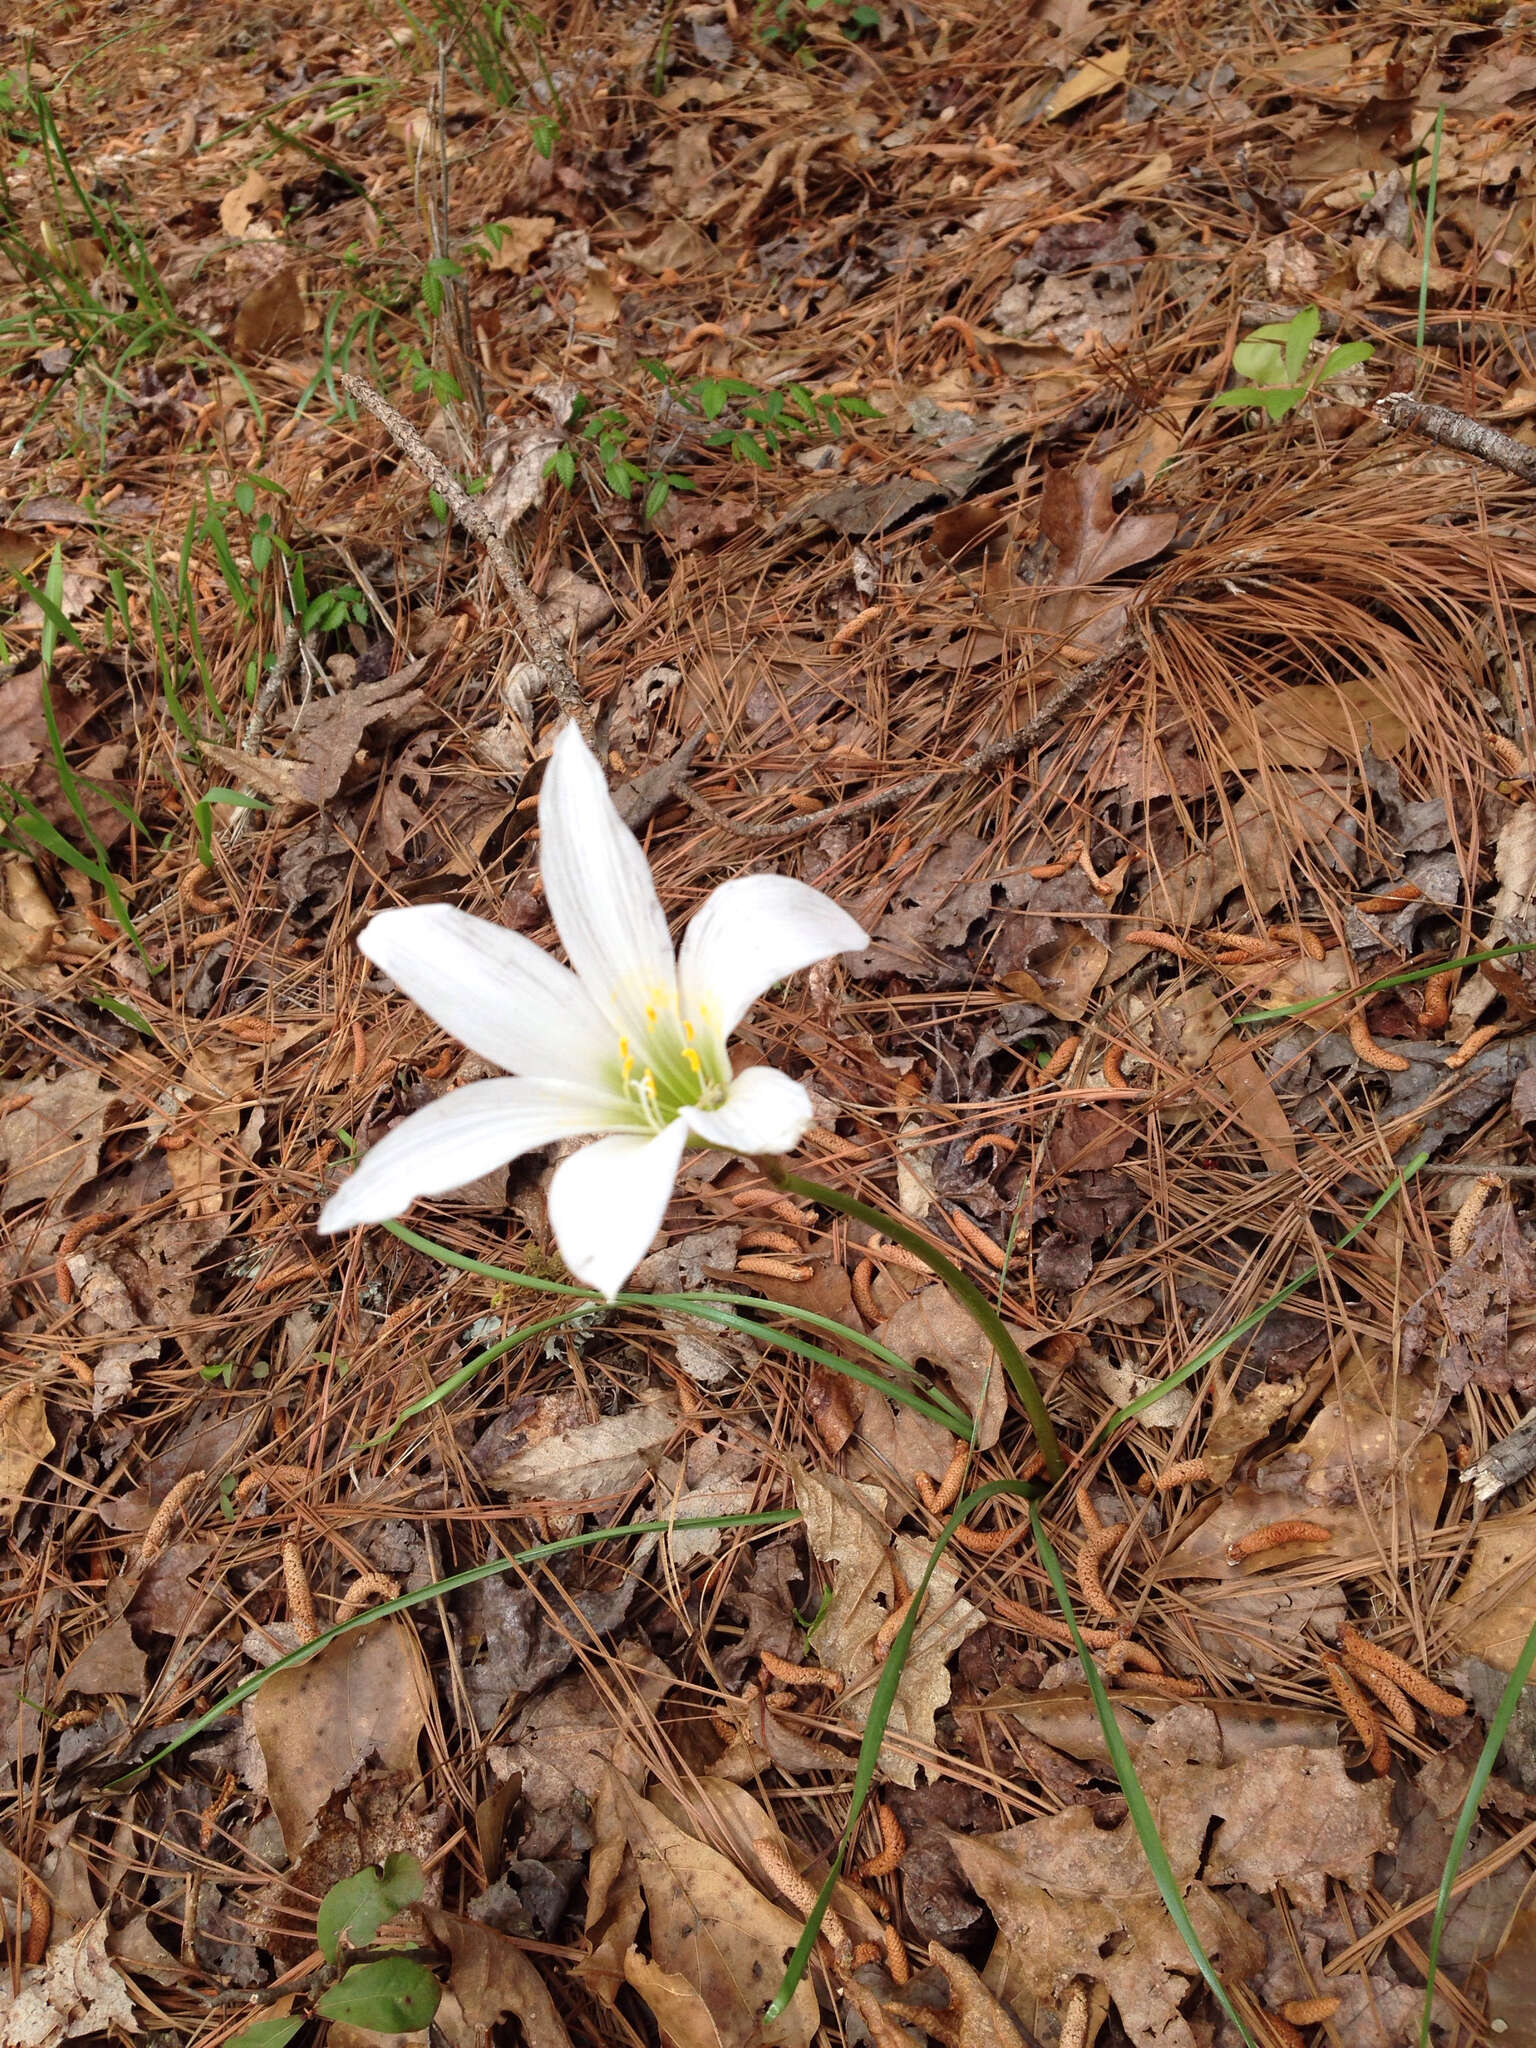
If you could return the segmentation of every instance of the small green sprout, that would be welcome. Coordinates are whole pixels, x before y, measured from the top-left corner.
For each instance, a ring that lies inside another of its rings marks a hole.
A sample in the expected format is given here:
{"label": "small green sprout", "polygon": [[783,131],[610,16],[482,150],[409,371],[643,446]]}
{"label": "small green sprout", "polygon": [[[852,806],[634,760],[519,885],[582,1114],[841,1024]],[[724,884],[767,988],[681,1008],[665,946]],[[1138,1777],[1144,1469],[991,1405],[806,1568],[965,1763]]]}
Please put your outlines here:
{"label": "small green sprout", "polygon": [[1322,319],[1317,306],[1304,307],[1287,322],[1263,324],[1233,350],[1233,368],[1249,382],[1222,392],[1209,401],[1216,407],[1260,407],[1277,424],[1295,410],[1322,383],[1368,360],[1375,354],[1371,343],[1352,342],[1333,348],[1308,369],[1307,360]]}

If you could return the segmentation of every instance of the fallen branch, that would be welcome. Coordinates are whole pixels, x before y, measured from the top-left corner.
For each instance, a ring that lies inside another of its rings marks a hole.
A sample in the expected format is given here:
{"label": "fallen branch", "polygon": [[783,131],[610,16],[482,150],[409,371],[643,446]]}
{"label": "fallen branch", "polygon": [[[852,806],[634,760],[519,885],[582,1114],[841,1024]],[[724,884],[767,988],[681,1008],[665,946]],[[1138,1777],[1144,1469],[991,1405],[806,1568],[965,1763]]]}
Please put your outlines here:
{"label": "fallen branch", "polygon": [[540,604],[506,546],[482,510],[408,422],[399,414],[367,380],[351,372],[338,372],[343,387],[381,423],[404,455],[437,491],[461,526],[481,544],[514,608],[541,678],[564,712],[575,721],[590,744],[592,737],[592,715],[582,698],[565,651],[549,624]]}
{"label": "fallen branch", "polygon": [[1403,393],[1391,393],[1377,401],[1375,411],[1389,426],[1420,435],[1438,444],[1472,456],[1531,483],[1536,483],[1536,452],[1498,430],[1444,407],[1422,403]]}
{"label": "fallen branch", "polygon": [[1035,714],[1014,732],[979,749],[959,766],[930,770],[865,796],[772,822],[742,823],[683,785],[678,792],[698,815],[738,837],[753,840],[802,836],[834,822],[872,815],[910,797],[925,795],[940,785],[979,773],[1038,744],[1065,718],[1082,706],[1119,663],[1126,651],[1123,645],[1081,668],[1048,697]]}

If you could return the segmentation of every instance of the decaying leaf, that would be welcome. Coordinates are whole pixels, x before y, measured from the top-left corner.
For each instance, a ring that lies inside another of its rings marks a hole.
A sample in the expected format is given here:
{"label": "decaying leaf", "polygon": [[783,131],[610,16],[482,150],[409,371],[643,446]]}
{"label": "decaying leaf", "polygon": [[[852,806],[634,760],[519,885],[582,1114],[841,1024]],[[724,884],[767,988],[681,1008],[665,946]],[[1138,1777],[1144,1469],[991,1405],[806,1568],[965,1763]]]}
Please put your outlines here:
{"label": "decaying leaf", "polygon": [[1512,1671],[1536,1622],[1536,1518],[1526,1511],[1501,1514],[1487,1519],[1475,1539],[1468,1568],[1444,1610],[1447,1650],[1475,1657],[1503,1672]]}
{"label": "decaying leaf", "polygon": [[432,2023],[453,2048],[491,2048],[498,2023],[511,2015],[518,2022],[526,2048],[569,2048],[569,2035],[540,1973],[521,1945],[477,1920],[464,1919],[431,1907],[420,1907],[419,1916],[429,1936],[449,1953],[447,1988]]}
{"label": "decaying leaf", "polygon": [[347,1786],[372,1754],[388,1769],[406,1774],[418,1771],[417,1741],[427,1723],[431,1695],[422,1654],[413,1631],[404,1622],[392,1618],[341,1637],[304,1664],[272,1676],[251,1701],[252,1721],[266,1766],[268,1794],[290,1856],[297,1856],[317,1815],[334,1792]]}
{"label": "decaying leaf", "polygon": [[390,676],[358,684],[335,696],[314,700],[296,717],[286,753],[249,754],[208,741],[203,749],[235,783],[251,787],[272,802],[317,808],[329,802],[356,771],[356,757],[365,747],[376,748],[412,736],[436,715],[424,692],[413,686],[431,657],[422,656]]}
{"label": "decaying leaf", "polygon": [[96,1174],[108,1116],[117,1102],[117,1092],[99,1074],[77,1069],[46,1081],[33,1081],[9,1088],[0,1100],[0,1109],[12,1098],[28,1099],[0,1120],[0,1172],[4,1177],[0,1201],[7,1210],[49,1197],[60,1203]]}
{"label": "decaying leaf", "polygon": [[[907,1537],[890,1538],[884,1494],[877,1488],[795,1468],[795,1490],[812,1552],[831,1574],[831,1599],[816,1635],[820,1662],[841,1674],[846,1682],[836,1711],[862,1729],[868,1715],[874,1685],[886,1661],[874,1640],[903,1597],[897,1587],[897,1571],[906,1590],[914,1589],[928,1565],[930,1548]],[[921,1747],[934,1741],[935,1713],[951,1696],[948,1660],[961,1643],[985,1623],[985,1616],[958,1594],[958,1575],[945,1561],[936,1569],[902,1676],[881,1753],[881,1769],[898,1784],[914,1785],[918,1762],[899,1742],[904,1735]]]}
{"label": "decaying leaf", "polygon": [[49,1427],[44,1396],[36,1387],[19,1387],[10,1395],[0,1398],[0,1514],[13,1515],[27,1490],[38,1464],[53,1449],[55,1440]]}
{"label": "decaying leaf", "polygon": [[400,1851],[412,1855],[425,1869],[424,1906],[435,1907],[442,1898],[442,1871],[435,1854],[447,1826],[447,1814],[423,1799],[420,1765],[413,1759],[407,1769],[395,1771],[369,1766],[327,1799],[315,1816],[301,1853],[253,1901],[250,1924],[258,1942],[288,1965],[314,1951],[316,1906],[333,1884]]}
{"label": "decaying leaf", "polygon": [[1240,1399],[1230,1400],[1213,1415],[1200,1449],[1207,1462],[1212,1484],[1225,1485],[1241,1455],[1265,1438],[1295,1402],[1299,1389],[1295,1382],[1264,1381]]}
{"label": "decaying leaf", "polygon": [[609,1682],[601,1691],[585,1674],[568,1676],[533,1700],[514,1723],[508,1741],[492,1748],[489,1760],[499,1779],[520,1778],[527,1811],[537,1817],[535,1834],[522,1842],[523,1855],[555,1854],[599,1796],[614,1769],[637,1784],[644,1779],[650,1729],[661,1701],[675,1681],[672,1674],[651,1651],[632,1641],[619,1644],[606,1668]]}
{"label": "decaying leaf", "polygon": [[141,2029],[125,1979],[106,1951],[107,1917],[102,1914],[53,1947],[44,1963],[24,1972],[20,1989],[0,2016],[0,2048],[53,2048],[64,2040],[108,2036],[115,2027],[134,2034]]}
{"label": "decaying leaf", "polygon": [[[1443,1438],[1352,1396],[1324,1404],[1302,1437],[1260,1467],[1253,1480],[1232,1487],[1215,1511],[1167,1555],[1163,1568],[1178,1577],[1232,1577],[1266,1571],[1304,1557],[1326,1556],[1331,1568],[1343,1563],[1378,1563],[1393,1541],[1424,1540],[1435,1526],[1447,1478],[1448,1456]],[[1331,1531],[1328,1545],[1303,1542],[1265,1549],[1235,1565],[1228,1561],[1227,1546],[1252,1532],[1288,1520],[1303,1520]]]}
{"label": "decaying leaf", "polygon": [[803,1924],[763,1895],[730,1859],[685,1832],[620,1778],[614,1781],[621,1818],[637,1860],[648,1911],[649,1957],[632,1948],[624,1963],[627,1980],[652,2007],[666,2037],[683,2048],[750,2048],[764,2040],[779,2048],[808,2048],[819,2027],[815,1995],[809,1980],[802,1981],[783,2016],[765,2026],[763,2018]]}
{"label": "decaying leaf", "polygon": [[[1265,1945],[1214,1886],[1236,1883],[1268,1892],[1283,1884],[1290,1896],[1321,1910],[1329,1877],[1360,1888],[1371,1883],[1373,1856],[1395,1845],[1387,1784],[1354,1785],[1337,1749],[1280,1747],[1227,1764],[1216,1717],[1188,1702],[1167,1715],[1141,1746],[1136,1768],[1198,1934],[1228,1982],[1244,1981],[1265,1962]],[[1016,1974],[1037,1998],[1056,2002],[1073,1979],[1103,1982],[1137,2048],[1193,2048],[1196,2038],[1180,2009],[1197,1977],[1195,1964],[1164,1908],[1131,1819],[1104,1831],[1085,1807],[1076,1807],[991,1836],[953,1836],[955,1858],[996,1918],[1010,1978]]]}

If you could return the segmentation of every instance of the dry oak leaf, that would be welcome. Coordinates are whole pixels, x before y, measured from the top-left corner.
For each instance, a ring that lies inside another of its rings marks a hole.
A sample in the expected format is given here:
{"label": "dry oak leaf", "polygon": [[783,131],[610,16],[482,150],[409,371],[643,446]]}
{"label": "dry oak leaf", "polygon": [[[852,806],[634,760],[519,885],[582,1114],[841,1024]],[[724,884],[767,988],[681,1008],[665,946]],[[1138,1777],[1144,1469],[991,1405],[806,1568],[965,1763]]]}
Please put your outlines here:
{"label": "dry oak leaf", "polygon": [[315,1903],[340,1879],[403,1850],[416,1857],[425,1869],[425,1906],[441,1903],[442,1867],[435,1854],[450,1823],[446,1807],[421,1805],[421,1768],[414,1758],[406,1771],[366,1768],[324,1802],[301,1854],[252,1897],[246,1924],[257,1945],[269,1949],[284,1967],[313,1952]]}
{"label": "dry oak leaf", "polygon": [[[879,1341],[905,1360],[937,1369],[976,1425],[975,1447],[978,1452],[989,1450],[997,1441],[1006,1407],[1006,1376],[990,1344],[972,1318],[943,1284],[928,1285],[901,1305],[874,1332]],[[1015,1328],[1011,1333],[1028,1349],[1031,1334]]]}
{"label": "dry oak leaf", "polygon": [[517,2019],[525,2048],[570,2048],[569,2035],[538,1969],[519,1944],[489,1926],[429,1907],[420,1907],[417,1914],[431,1938],[450,1953],[448,1984],[432,2023],[452,2048],[492,2048],[498,2023],[510,2014]]}
{"label": "dry oak leaf", "polygon": [[[1117,2008],[1126,2033],[1137,2048],[1197,2048],[1196,2038],[1179,2009],[1199,1976],[1195,1964],[1146,1872],[1145,1885],[1120,1890],[1086,1875],[1077,1886],[1034,1882],[1024,1855],[1027,1846],[1011,1840],[1033,1824],[998,1836],[955,1838],[955,1854],[966,1877],[991,1910],[999,1930],[987,1972],[995,1980],[1026,1990],[1041,2005],[1059,2008],[1067,1985],[1076,1977],[1103,1984]],[[1228,1983],[1249,1978],[1265,1961],[1265,1946],[1220,1895],[1191,1880],[1185,1884],[1184,1902],[1201,1944]],[[1095,1843],[1114,1839],[1099,1833],[1087,1808],[1075,1807],[1053,1818],[1091,1854]]]}
{"label": "dry oak leaf", "polygon": [[1251,706],[1230,726],[1226,739],[1231,769],[1245,773],[1276,768],[1321,769],[1330,753],[1341,752],[1353,757],[1357,749],[1389,758],[1402,752],[1408,743],[1409,727],[1367,677],[1349,677],[1330,684],[1300,684],[1289,686]]}
{"label": "dry oak leaf", "polygon": [[431,658],[424,655],[390,676],[353,686],[328,699],[311,701],[295,722],[288,739],[290,755],[249,754],[210,742],[203,749],[235,781],[241,782],[272,802],[318,808],[332,800],[355,767],[357,753],[406,739],[438,715],[422,691],[411,686]]}
{"label": "dry oak leaf", "polygon": [[[1164,1569],[1173,1576],[1226,1578],[1268,1570],[1303,1559],[1325,1556],[1331,1569],[1342,1563],[1376,1564],[1397,1528],[1400,1541],[1427,1538],[1435,1527],[1449,1471],[1444,1439],[1349,1395],[1324,1405],[1301,1438],[1258,1468],[1253,1482],[1234,1486],[1213,1514],[1165,1556]],[[1306,1541],[1265,1550],[1235,1566],[1228,1562],[1226,1547],[1254,1531],[1287,1520],[1305,1520],[1332,1531],[1327,1549]]]}
{"label": "dry oak leaf", "polygon": [[48,1425],[45,1398],[36,1388],[16,1389],[16,1397],[0,1400],[0,1513],[14,1513],[26,1491],[36,1467],[54,1447],[55,1440]]}
{"label": "dry oak leaf", "polygon": [[[46,960],[60,918],[42,887],[32,863],[18,860],[6,863],[3,874],[3,908],[0,912],[0,974],[22,975]],[[37,986],[35,978],[26,985]]]}
{"label": "dry oak leaf", "polygon": [[680,1426],[680,1413],[669,1399],[641,1403],[620,1414],[568,1429],[516,1451],[509,1457],[481,1467],[485,1483],[518,1500],[593,1501],[626,1493],[654,1466]]}
{"label": "dry oak leaf", "polygon": [[1061,80],[1051,92],[1041,111],[1042,118],[1055,121],[1082,104],[1111,92],[1124,83],[1127,76],[1131,52],[1129,44],[1112,48],[1090,58]]}
{"label": "dry oak leaf", "polygon": [[1064,588],[1107,583],[1123,570],[1153,558],[1170,544],[1179,523],[1175,512],[1114,511],[1114,482],[1101,465],[1084,462],[1046,471],[1040,518],[1042,535],[1054,544],[1058,557],[1052,582]]}
{"label": "dry oak leaf", "polygon": [[272,192],[273,188],[258,169],[251,167],[239,184],[226,193],[219,205],[220,222],[225,234],[233,239],[274,239],[274,231],[270,225],[262,223],[253,224],[256,215]]}
{"label": "dry oak leaf", "polygon": [[1536,1622],[1536,1518],[1526,1511],[1488,1517],[1476,1538],[1466,1573],[1444,1610],[1447,1649],[1477,1658],[1505,1674],[1512,1671]]}
{"label": "dry oak leaf", "polygon": [[60,1203],[96,1174],[108,1113],[118,1102],[117,1092],[98,1074],[76,1069],[51,1080],[27,1082],[0,1095],[0,1109],[15,1095],[30,1098],[24,1105],[0,1118],[0,1173],[4,1176],[0,1197],[0,1211],[50,1197]]}
{"label": "dry oak leaf", "polygon": [[[897,1593],[897,1571],[906,1589],[916,1587],[928,1565],[931,1547],[906,1537],[890,1540],[885,1496],[881,1489],[794,1467],[795,1500],[805,1519],[806,1537],[812,1551],[831,1576],[831,1596],[815,1640],[820,1662],[843,1675],[846,1684],[835,1711],[863,1728],[875,1686],[887,1659],[874,1640],[904,1596]],[[965,1639],[986,1624],[986,1617],[958,1594],[958,1576],[943,1561],[934,1572],[891,1713],[879,1766],[886,1776],[909,1787],[916,1784],[917,1762],[898,1744],[904,1735],[921,1747],[934,1744],[936,1713],[952,1695],[948,1660]]]}
{"label": "dry oak leaf", "polygon": [[[1216,1719],[1225,1757],[1237,1759],[1287,1747],[1334,1748],[1339,1737],[1336,1714],[1269,1703],[1222,1698],[1202,1708]],[[1079,1761],[1103,1765],[1110,1761],[1102,1727],[1087,1686],[1078,1684],[1044,1692],[1022,1693],[1007,1690],[992,1694],[985,1703],[986,1712],[1007,1712],[1035,1737]],[[1119,1730],[1133,1756],[1139,1755],[1141,1746],[1182,1704],[1160,1695],[1138,1692],[1132,1687],[1111,1696]]]}
{"label": "dry oak leaf", "polygon": [[[615,1647],[605,1668],[609,1676],[601,1693],[585,1673],[569,1675],[535,1698],[520,1714],[506,1743],[493,1745],[487,1757],[499,1780],[520,1777],[525,1811],[544,1822],[582,1813],[597,1801],[614,1769],[639,1786],[643,1781],[658,1708],[676,1679],[650,1649],[630,1640]],[[524,1843],[523,1854],[545,1853]]]}
{"label": "dry oak leaf", "polygon": [[[1175,1708],[1142,1744],[1137,1771],[1197,1932],[1229,1981],[1246,1979],[1264,1965],[1266,1945],[1211,1886],[1237,1883],[1268,1892],[1283,1884],[1305,1909],[1322,1911],[1329,1877],[1359,1888],[1371,1883],[1374,1856],[1395,1846],[1388,1784],[1354,1785],[1339,1750],[1284,1746],[1226,1765],[1217,1717],[1205,1708],[1188,1702]],[[1131,1819],[1102,1831],[1087,1808],[1076,1807],[992,1836],[952,1835],[952,1846],[967,1879],[991,1908],[1014,1965],[1039,1999],[1051,1999],[1075,1976],[1105,1983],[1137,2048],[1194,2048],[1195,2037],[1179,2009],[1197,1971],[1167,1914]]]}
{"label": "dry oak leaf", "polygon": [[945,2048],[1028,2048],[1024,2034],[991,1989],[967,1962],[934,1939],[928,1946],[929,1961],[945,1974],[949,1989],[949,2005],[938,2009],[894,1999],[886,2001],[885,2012],[921,2029]]}
{"label": "dry oak leaf", "polygon": [[809,1979],[802,1980],[782,2017],[765,2026],[763,2018],[804,1924],[764,1896],[727,1857],[688,1834],[620,1778],[614,1778],[620,1818],[637,1860],[648,1911],[649,1957],[632,1946],[625,1958],[626,1981],[650,2004],[665,2039],[676,2048],[756,2048],[764,2041],[776,2048],[808,2048],[820,2024],[816,1996]]}
{"label": "dry oak leaf", "polygon": [[1136,911],[1138,923],[1184,934],[1206,926],[1221,903],[1239,887],[1255,914],[1271,910],[1285,894],[1295,857],[1305,846],[1327,843],[1344,806],[1330,779],[1318,775],[1296,776],[1275,772],[1261,790],[1249,789],[1232,809],[1225,831],[1197,844],[1171,832],[1166,844],[1155,845],[1149,884]]}
{"label": "dry oak leaf", "polygon": [[[1517,804],[1500,830],[1495,847],[1494,868],[1499,885],[1483,945],[1492,949],[1511,936],[1511,927],[1529,918],[1536,903],[1536,803]],[[1455,1043],[1462,1042],[1499,992],[1494,983],[1480,968],[1461,982],[1453,1003],[1448,1038]]]}
{"label": "dry oak leaf", "polygon": [[480,231],[490,253],[485,257],[486,268],[492,272],[508,272],[517,276],[525,275],[533,259],[550,241],[558,225],[556,218],[551,216],[511,216],[490,223]]}
{"label": "dry oak leaf", "polygon": [[[120,1614],[93,1637],[68,1666],[59,1684],[60,1696],[73,1692],[83,1695],[120,1694],[141,1699],[147,1684],[147,1657],[134,1640],[130,1623],[125,1615]],[[127,1591],[126,1582],[120,1581],[108,1593]]]}
{"label": "dry oak leaf", "polygon": [[330,1796],[346,1787],[374,1753],[386,1770],[413,1777],[418,1771],[417,1743],[431,1713],[431,1687],[415,1632],[394,1617],[337,1639],[305,1664],[274,1674],[251,1701],[251,1722],[266,1765],[268,1795],[290,1858],[297,1856]]}
{"label": "dry oak leaf", "polygon": [[141,2030],[125,1979],[106,1952],[106,1915],[102,1913],[65,1940],[54,1944],[45,1962],[24,1972],[20,1988],[0,2017],[0,2048],[53,2048],[62,2041],[88,2036],[106,2038],[115,2027],[134,2034]]}

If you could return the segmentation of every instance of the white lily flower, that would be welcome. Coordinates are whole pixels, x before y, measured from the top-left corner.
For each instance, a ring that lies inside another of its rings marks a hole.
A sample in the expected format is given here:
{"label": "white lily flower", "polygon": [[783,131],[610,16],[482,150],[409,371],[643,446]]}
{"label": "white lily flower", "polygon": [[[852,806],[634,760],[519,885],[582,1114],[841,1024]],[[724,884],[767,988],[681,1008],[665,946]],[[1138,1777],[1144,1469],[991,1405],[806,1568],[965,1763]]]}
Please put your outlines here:
{"label": "white lily flower", "polygon": [[856,921],[820,892],[790,877],[744,876],[717,887],[695,914],[676,957],[645,855],[613,806],[601,768],[571,723],[556,739],[540,796],[541,864],[548,905],[572,966],[562,966],[525,937],[445,905],[392,909],[375,916],[358,940],[361,950],[453,1037],[516,1077],[468,1083],[408,1118],[373,1147],[321,1212],[324,1233],[395,1218],[418,1197],[445,1193],[560,1137],[600,1134],[557,1167],[548,1192],[549,1219],[566,1265],[577,1278],[611,1298],[640,1261],[662,1221],[685,1148],[694,1142],[748,1155],[786,1153],[798,1143],[814,1114],[804,1086],[777,1070],[758,1066],[733,1075],[726,1039],[769,986],[818,960],[869,943]]}

